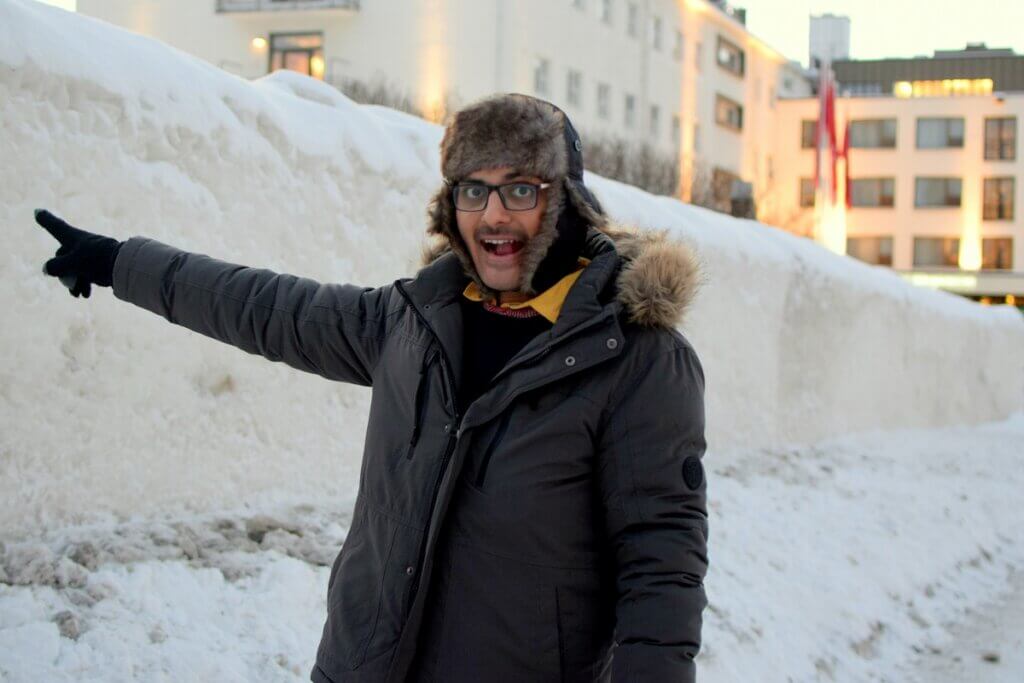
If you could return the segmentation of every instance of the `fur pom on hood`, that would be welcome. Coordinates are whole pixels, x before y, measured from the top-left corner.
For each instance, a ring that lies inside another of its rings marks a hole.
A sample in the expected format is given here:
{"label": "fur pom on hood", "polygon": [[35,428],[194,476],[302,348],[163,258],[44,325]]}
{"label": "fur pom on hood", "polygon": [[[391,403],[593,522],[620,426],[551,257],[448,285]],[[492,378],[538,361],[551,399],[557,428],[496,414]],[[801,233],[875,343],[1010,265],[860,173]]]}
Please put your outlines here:
{"label": "fur pom on hood", "polygon": [[[695,250],[684,242],[670,238],[667,231],[636,229],[607,221],[594,229],[610,240],[622,261],[616,284],[616,298],[621,302],[630,322],[645,327],[675,328],[681,323],[688,309],[694,300],[703,281],[701,264]],[[422,255],[422,265],[428,265],[451,250],[448,240],[435,237],[426,246]]]}

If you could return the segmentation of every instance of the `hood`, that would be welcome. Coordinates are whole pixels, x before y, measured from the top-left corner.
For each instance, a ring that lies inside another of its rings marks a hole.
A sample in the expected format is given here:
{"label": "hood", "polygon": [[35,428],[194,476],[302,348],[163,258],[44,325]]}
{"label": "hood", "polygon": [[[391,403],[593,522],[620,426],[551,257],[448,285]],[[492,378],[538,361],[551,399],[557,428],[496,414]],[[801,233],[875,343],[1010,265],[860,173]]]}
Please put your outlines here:
{"label": "hood", "polygon": [[[599,240],[589,240],[585,256],[592,258],[603,250],[613,250],[622,261],[615,283],[615,297],[622,305],[629,322],[645,327],[675,328],[682,322],[703,281],[703,272],[697,252],[688,243],[670,238],[667,230],[648,230],[625,226],[606,220],[603,225],[592,227]],[[423,250],[422,265],[427,266],[452,250],[448,240],[435,235]]]}

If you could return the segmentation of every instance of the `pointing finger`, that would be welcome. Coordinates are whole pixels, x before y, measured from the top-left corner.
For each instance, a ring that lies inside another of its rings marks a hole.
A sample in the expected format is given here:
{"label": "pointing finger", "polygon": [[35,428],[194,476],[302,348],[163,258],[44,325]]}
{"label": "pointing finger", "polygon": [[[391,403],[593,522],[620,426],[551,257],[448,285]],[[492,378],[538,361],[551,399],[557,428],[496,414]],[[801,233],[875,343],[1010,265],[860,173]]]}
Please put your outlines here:
{"label": "pointing finger", "polygon": [[35,221],[55,238],[63,244],[70,235],[73,228],[61,219],[44,209],[35,209]]}

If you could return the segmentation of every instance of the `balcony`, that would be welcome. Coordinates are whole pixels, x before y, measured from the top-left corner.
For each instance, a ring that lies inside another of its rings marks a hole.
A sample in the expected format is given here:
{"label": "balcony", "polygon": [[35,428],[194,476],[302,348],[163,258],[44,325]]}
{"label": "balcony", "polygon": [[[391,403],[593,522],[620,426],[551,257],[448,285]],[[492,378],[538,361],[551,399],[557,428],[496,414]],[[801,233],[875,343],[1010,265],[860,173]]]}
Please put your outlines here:
{"label": "balcony", "polygon": [[360,0],[216,0],[216,11],[220,13],[241,12],[263,12],[309,10],[360,10]]}

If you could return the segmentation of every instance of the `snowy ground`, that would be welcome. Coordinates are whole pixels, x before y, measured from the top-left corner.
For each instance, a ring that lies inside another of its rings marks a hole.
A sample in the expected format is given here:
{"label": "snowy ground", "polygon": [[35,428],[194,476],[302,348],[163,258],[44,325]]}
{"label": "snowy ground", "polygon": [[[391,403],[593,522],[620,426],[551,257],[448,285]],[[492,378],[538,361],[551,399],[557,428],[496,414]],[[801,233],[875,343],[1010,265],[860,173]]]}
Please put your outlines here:
{"label": "snowy ground", "polygon": [[[802,447],[709,453],[712,569],[707,582],[710,600],[699,670],[704,681],[1024,681],[1024,544],[1019,493],[1024,484],[1021,449],[1024,439],[1024,414],[1007,421],[966,428],[862,434]],[[0,560],[0,680],[97,681],[161,680],[290,681],[307,678],[324,616],[328,565],[345,534],[349,504],[277,506],[197,516],[182,514],[73,528],[7,545]]]}

